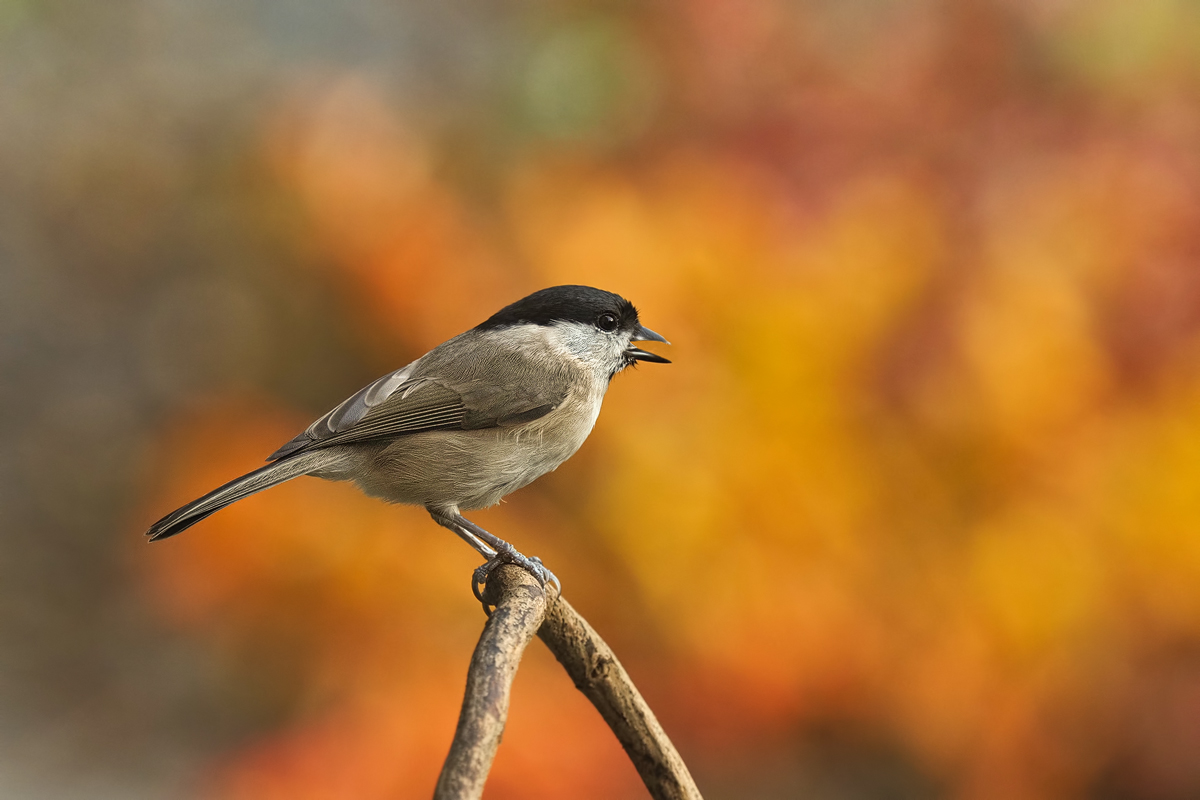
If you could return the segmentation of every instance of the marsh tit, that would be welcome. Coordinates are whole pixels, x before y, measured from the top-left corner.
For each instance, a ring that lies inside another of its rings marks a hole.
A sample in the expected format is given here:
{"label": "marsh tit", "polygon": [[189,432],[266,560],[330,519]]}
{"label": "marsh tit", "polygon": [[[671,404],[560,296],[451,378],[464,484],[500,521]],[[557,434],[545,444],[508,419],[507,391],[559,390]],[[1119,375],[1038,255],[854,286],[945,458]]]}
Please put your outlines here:
{"label": "marsh tit", "polygon": [[632,345],[637,341],[669,342],[641,324],[635,306],[618,295],[586,286],[571,285],[546,288],[505,307],[478,326],[439,345],[410,364],[371,383],[319,419],[268,457],[269,464],[233,480],[159,520],[146,533],[152,541],[171,537],[237,500],[301,475],[354,482],[364,492],[391,502],[424,506],[437,523],[453,531],[487,559],[474,573],[472,587],[478,597],[489,572],[501,563],[515,563],[530,571],[542,584],[555,577],[537,559],[524,556],[505,541],[464,518],[460,512],[488,507],[557,467],[577,451],[594,426],[610,381],[617,373],[639,361],[669,363],[667,359]]}

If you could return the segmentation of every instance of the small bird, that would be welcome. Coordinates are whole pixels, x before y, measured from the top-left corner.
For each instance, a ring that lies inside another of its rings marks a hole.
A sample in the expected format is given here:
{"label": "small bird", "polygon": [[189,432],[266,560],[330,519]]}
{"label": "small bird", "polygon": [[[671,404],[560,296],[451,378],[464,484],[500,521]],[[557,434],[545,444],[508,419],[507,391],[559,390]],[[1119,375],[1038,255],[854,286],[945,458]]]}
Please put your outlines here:
{"label": "small bird", "polygon": [[577,451],[592,430],[610,381],[617,373],[639,361],[669,363],[667,359],[632,345],[640,341],[670,342],[642,325],[634,305],[617,294],[586,286],[570,285],[545,288],[505,307],[479,325],[443,343],[416,360],[362,388],[269,456],[267,465],[235,479],[160,519],[147,532],[151,542],[173,536],[237,500],[302,475],[354,482],[363,492],[390,502],[424,506],[436,522],[454,532],[487,559],[472,575],[476,597],[490,572],[501,563],[514,563],[528,570],[543,585],[556,577],[538,559],[524,556],[510,544],[464,518],[460,512],[488,507],[557,467]]}

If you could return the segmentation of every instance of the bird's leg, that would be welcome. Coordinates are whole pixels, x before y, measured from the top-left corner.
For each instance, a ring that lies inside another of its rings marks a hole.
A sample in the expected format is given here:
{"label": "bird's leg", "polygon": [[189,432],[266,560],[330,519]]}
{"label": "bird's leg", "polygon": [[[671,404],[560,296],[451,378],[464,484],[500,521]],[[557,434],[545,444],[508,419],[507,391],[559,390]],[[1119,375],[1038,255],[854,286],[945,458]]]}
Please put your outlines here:
{"label": "bird's leg", "polygon": [[481,540],[465,527],[459,524],[466,521],[461,515],[453,514],[440,510],[430,508],[429,512],[434,521],[455,533],[479,553],[489,560],[496,557],[497,551]]}
{"label": "bird's leg", "polygon": [[429,508],[429,513],[437,523],[453,531],[486,558],[486,562],[474,571],[472,579],[472,589],[477,599],[483,602],[480,586],[485,585],[488,575],[501,564],[510,563],[521,567],[530,573],[544,589],[548,580],[553,582],[558,593],[561,594],[561,584],[555,575],[543,565],[540,559],[523,555],[507,542],[468,520],[455,511]]}
{"label": "bird's leg", "polygon": [[528,557],[520,553],[510,544],[460,515],[457,520],[467,531],[496,550],[496,555],[475,571],[474,578],[476,588],[486,582],[487,575],[496,567],[503,563],[512,563],[522,567],[531,573],[544,589],[548,581],[553,582],[557,592],[561,595],[561,584],[555,575],[536,557]]}

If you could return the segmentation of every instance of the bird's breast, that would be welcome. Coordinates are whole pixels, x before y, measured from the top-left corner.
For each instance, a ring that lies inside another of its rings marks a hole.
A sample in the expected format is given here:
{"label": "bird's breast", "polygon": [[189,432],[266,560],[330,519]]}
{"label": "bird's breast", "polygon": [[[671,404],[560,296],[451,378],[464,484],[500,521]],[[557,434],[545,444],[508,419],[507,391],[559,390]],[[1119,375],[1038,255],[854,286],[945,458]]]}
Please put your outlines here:
{"label": "bird's breast", "polygon": [[587,386],[585,391],[571,392],[559,407],[538,420],[499,433],[498,447],[492,451],[493,459],[486,469],[489,475],[491,486],[463,506],[487,507],[494,504],[507,494],[528,484],[559,466],[576,452],[586,439],[595,425],[603,398],[603,391],[595,392]]}
{"label": "bird's breast", "polygon": [[595,387],[588,381],[576,385],[559,406],[541,418],[509,428],[492,428],[468,431],[438,431],[399,437],[381,449],[372,461],[372,468],[353,477],[366,492],[396,502],[435,506],[455,506],[467,510],[487,507],[559,466],[578,450],[594,427],[603,399],[605,386]]}

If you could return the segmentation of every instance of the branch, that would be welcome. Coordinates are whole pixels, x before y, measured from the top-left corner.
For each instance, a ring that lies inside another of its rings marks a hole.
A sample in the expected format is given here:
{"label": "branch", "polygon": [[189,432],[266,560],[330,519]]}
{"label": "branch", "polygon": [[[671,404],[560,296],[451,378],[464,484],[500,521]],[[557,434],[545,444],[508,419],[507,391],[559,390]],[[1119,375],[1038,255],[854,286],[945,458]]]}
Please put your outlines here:
{"label": "branch", "polygon": [[507,564],[492,572],[483,596],[496,607],[485,626],[471,662],[464,701],[454,740],[435,791],[434,800],[476,800],[480,797],[505,724],[512,681],[521,656],[535,631],[556,657],[581,692],[593,703],[626,751],[654,800],[703,800],[680,756],[610,648],[570,604],[559,596],[548,604],[544,592],[527,572]]}
{"label": "branch", "polygon": [[591,701],[614,733],[634,765],[654,800],[703,800],[686,766],[649,707],[610,648],[581,615],[561,596],[547,611],[545,620],[538,631],[538,635],[563,666],[579,690]]}
{"label": "branch", "polygon": [[484,785],[505,726],[514,676],[524,650],[542,623],[546,606],[545,593],[529,573],[519,567],[505,565],[493,571],[484,592],[485,599],[497,606],[485,625],[471,660],[463,704],[453,742],[435,789],[434,800],[476,800],[482,796]]}

